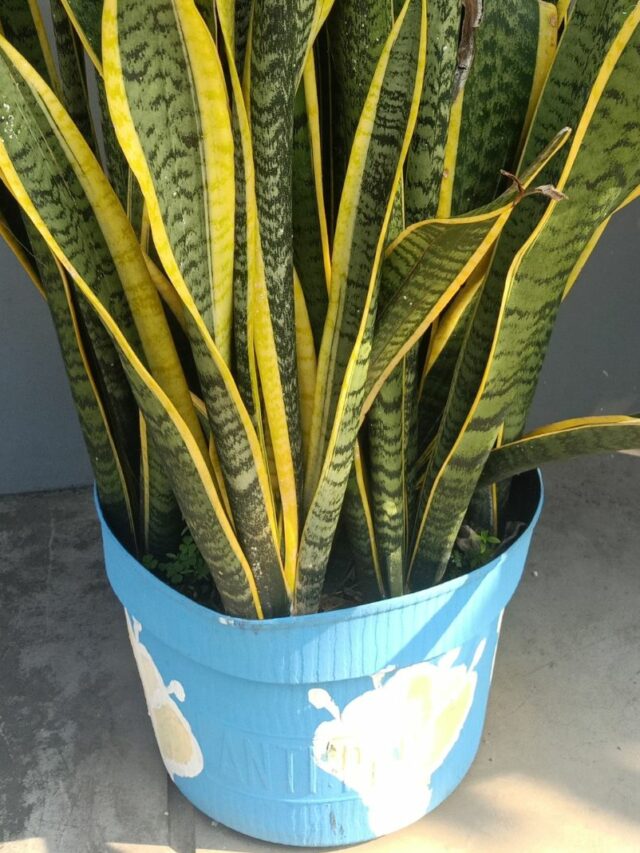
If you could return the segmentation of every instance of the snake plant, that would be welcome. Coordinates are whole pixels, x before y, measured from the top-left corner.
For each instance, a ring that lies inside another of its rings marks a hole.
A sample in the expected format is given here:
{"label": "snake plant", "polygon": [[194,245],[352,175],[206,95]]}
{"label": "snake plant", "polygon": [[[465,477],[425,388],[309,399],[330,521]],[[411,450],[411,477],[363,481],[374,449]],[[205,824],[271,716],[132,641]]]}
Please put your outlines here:
{"label": "snake plant", "polygon": [[566,420],[526,434],[526,418],[557,312],[611,216],[640,193],[640,4],[631,0],[88,0],[51,0],[48,25],[36,0],[0,0],[0,229],[50,307],[106,518],[126,548],[157,561],[177,550],[185,524],[212,577],[226,613],[254,619],[314,612],[320,607],[334,542],[348,542],[362,600],[390,596],[440,583],[456,568],[452,555],[462,526],[487,543],[502,535],[511,477],[546,460],[640,445],[640,418],[624,415]]}

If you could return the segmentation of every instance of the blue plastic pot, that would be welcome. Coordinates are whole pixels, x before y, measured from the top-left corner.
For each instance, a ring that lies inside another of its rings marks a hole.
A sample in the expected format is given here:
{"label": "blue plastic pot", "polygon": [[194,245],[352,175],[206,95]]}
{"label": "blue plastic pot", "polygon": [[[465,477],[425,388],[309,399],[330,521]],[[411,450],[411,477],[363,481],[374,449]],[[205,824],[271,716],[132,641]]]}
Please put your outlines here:
{"label": "blue plastic pot", "polygon": [[186,797],[214,820],[256,838],[295,845],[324,846],[359,842],[389,833],[417,820],[441,803],[463,779],[479,747],[503,611],[522,575],[531,536],[542,506],[542,485],[538,474],[531,472],[515,480],[511,498],[516,516],[530,523],[505,553],[479,570],[426,591],[334,612],[259,622],[227,617],[196,604],[155,578],[120,545],[101,517],[106,567],[112,587],[125,609],[128,629],[160,751],[169,774]]}

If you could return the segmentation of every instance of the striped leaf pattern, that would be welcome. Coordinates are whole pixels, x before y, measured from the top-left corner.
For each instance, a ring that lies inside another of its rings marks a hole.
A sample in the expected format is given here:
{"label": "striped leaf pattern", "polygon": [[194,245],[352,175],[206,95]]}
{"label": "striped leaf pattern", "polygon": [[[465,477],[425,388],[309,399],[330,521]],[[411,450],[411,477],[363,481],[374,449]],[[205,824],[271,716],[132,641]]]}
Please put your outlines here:
{"label": "striped leaf pattern", "polygon": [[407,457],[407,445],[408,431],[405,427],[405,416],[407,412],[405,389],[410,395],[411,381],[407,374],[411,367],[403,360],[384,383],[369,412],[367,427],[376,541],[383,575],[391,596],[402,595],[405,560],[406,502],[405,461]]}
{"label": "striped leaf pattern", "polygon": [[[561,40],[558,51],[527,139],[522,164],[530,163],[536,144],[538,151],[561,126],[576,127],[587,102],[596,77],[605,61],[609,48],[633,6],[623,0],[581,0]],[[452,387],[441,442],[442,452],[436,464],[441,464],[460,431],[478,390],[491,346],[507,273],[517,252],[530,236],[545,210],[544,200],[531,198],[526,205],[520,205],[501,235],[466,349],[469,357],[460,363],[455,383]],[[539,178],[540,184],[555,184],[559,178],[569,149],[565,147],[541,173]],[[513,427],[507,424],[505,438],[515,437],[522,428],[524,407],[520,406],[520,415],[516,416],[517,402],[506,416],[514,421]]]}
{"label": "striped leaf pattern", "polygon": [[[400,367],[384,389],[390,405],[373,406],[366,429],[368,438],[367,458],[370,481],[371,506],[364,484],[364,454],[357,448],[345,498],[345,512],[349,515],[352,547],[357,550],[357,562],[375,582],[380,571],[389,576],[388,564],[401,564],[404,532],[404,494],[403,471],[404,454],[400,450],[403,440],[403,423],[404,373]],[[347,0],[336,5],[330,19],[330,46],[337,73],[334,93],[336,117],[335,128],[336,168],[334,174],[336,196],[341,192],[348,159],[361,112],[381,53],[393,23],[394,15],[390,4],[384,0],[365,2],[361,0]],[[387,234],[387,240],[392,239],[403,226],[402,195],[401,190],[397,197]],[[368,50],[363,51],[359,34],[366,30],[368,34]],[[385,295],[381,291],[381,304]]]}
{"label": "striped leaf pattern", "polygon": [[[145,359],[193,432],[195,439],[203,442],[184,376],[156,293],[131,227],[96,160],[80,133],[46,84],[5,40],[0,39],[0,83],[3,93],[3,111],[0,117],[0,168],[13,193],[52,251],[74,280],[87,278],[103,303],[108,306],[128,340]],[[121,371],[120,359],[109,337],[83,299],[78,304],[91,342],[98,374],[96,380],[104,391],[104,404],[114,432],[125,437],[123,448],[137,431],[135,410],[131,413],[131,391]],[[15,114],[22,118],[18,127],[15,123]]]}
{"label": "striped leaf pattern", "polygon": [[169,553],[175,553],[180,543],[185,525],[164,460],[166,448],[153,442],[149,437],[145,418],[140,414],[139,418],[140,440],[140,482],[139,491],[140,539],[143,554],[160,558]]}
{"label": "striped leaf pattern", "polygon": [[191,533],[213,576],[227,612],[247,618],[282,615],[286,612],[288,604],[283,579],[263,570],[259,564],[252,570],[242,552],[224,511],[209,467],[194,439],[192,433],[169,399],[142,364],[101,303],[81,280],[76,280],[76,284],[109,331],[123,359],[123,363],[139,406],[144,415],[151,441],[163,451],[164,463],[178,501]]}
{"label": "striped leaf pattern", "polygon": [[[0,82],[4,101],[0,127],[0,135],[10,157],[21,177],[22,182],[55,239],[81,273],[99,290],[100,296],[109,307],[123,332],[134,346],[139,349],[139,340],[112,255],[101,230],[92,213],[91,206],[59,140],[31,91],[7,58],[6,47],[0,54]],[[133,413],[129,388],[121,369],[116,350],[101,325],[80,300],[79,307],[85,321],[108,399],[112,402],[115,416],[121,419],[123,434],[130,430]],[[22,116],[19,126],[15,126],[15,114]]]}
{"label": "striped leaf pattern", "polygon": [[[392,7],[388,0],[337,0],[328,21],[328,35],[334,78],[332,90],[334,117],[332,122],[333,142],[334,195],[336,202],[340,199],[352,144],[366,97],[380,56],[393,23],[394,16]],[[366,41],[362,37],[363,31],[367,33]]]}
{"label": "striped leaf pattern", "polygon": [[[186,284],[205,323],[226,362],[230,361],[231,343],[234,216],[234,179],[233,140],[222,68],[214,44],[192,2],[155,0],[142,5],[134,0],[119,0],[106,4],[105,61],[111,112],[117,117],[128,108],[132,128],[145,161],[141,163],[127,137],[123,120],[118,124],[119,140],[140,183],[150,175],[163,227],[152,214],[151,223],[158,250],[171,279],[175,267]],[[112,93],[120,85],[126,104],[116,101]],[[149,20],[151,26],[143,28],[141,22]]]}
{"label": "striped leaf pattern", "polygon": [[[77,310],[73,293],[65,271],[55,259],[38,233],[30,224],[30,240],[58,339],[76,410],[95,476],[97,490],[106,518],[114,532],[127,547],[137,552],[137,485],[133,468],[132,448],[128,447],[132,436],[114,434],[91,367],[92,354],[83,338],[82,322]],[[117,419],[113,427],[118,428]]]}
{"label": "striped leaf pattern", "polygon": [[640,416],[597,416],[554,423],[530,433],[513,442],[505,443],[491,452],[482,473],[480,485],[489,485],[495,482],[501,482],[518,474],[546,463],[563,460],[581,455],[634,449],[640,445]]}
{"label": "striped leaf pattern", "polygon": [[[302,448],[295,351],[295,314],[293,293],[292,200],[291,196],[294,99],[305,61],[318,0],[254,0],[252,20],[251,55],[250,113],[256,176],[256,198],[260,224],[260,238],[264,263],[268,303],[286,418],[286,428],[296,476],[297,492],[302,493]],[[273,435],[275,425],[269,424]]]}
{"label": "striped leaf pattern", "polygon": [[374,600],[386,597],[386,590],[379,559],[370,494],[370,488],[367,483],[367,470],[363,461],[359,442],[355,442],[354,461],[347,484],[342,513],[345,523],[345,534],[351,549],[360,591],[366,600]]}
{"label": "striped leaf pattern", "polygon": [[[535,71],[540,17],[538,0],[483,0],[481,21],[475,31],[469,71],[463,86],[461,124],[455,160],[455,173],[453,179],[451,213],[460,214],[488,203],[497,195],[501,180],[500,169],[514,170],[520,141],[528,109]],[[536,154],[566,122],[555,127],[535,150]]]}
{"label": "striped leaf pattern", "polygon": [[[532,372],[537,375],[537,346],[546,317],[557,310],[567,278],[581,250],[598,223],[608,216],[640,181],[640,167],[636,153],[640,138],[640,94],[634,81],[640,70],[640,37],[637,30],[640,10],[637,6],[628,15],[610,49],[594,85],[557,185],[571,199],[566,204],[551,200],[536,230],[518,253],[507,278],[491,354],[476,401],[458,437],[442,463],[436,447],[427,482],[429,496],[420,524],[413,560],[413,583],[420,586],[441,579],[457,533],[485,462],[501,430],[514,388],[532,382]],[[513,359],[518,352],[517,371]],[[625,144],[618,142],[624,133]]]}
{"label": "striped leaf pattern", "polygon": [[97,149],[89,106],[89,100],[83,50],[81,43],[72,25],[60,0],[50,0],[56,48],[58,58],[62,99],[70,116],[94,151]]}
{"label": "striped leaf pattern", "polygon": [[[185,303],[187,327],[203,393],[242,546],[250,563],[279,578],[281,571],[275,520],[267,475],[259,439],[230,372],[223,347],[230,331],[230,322],[221,322],[219,309],[231,295],[231,280],[218,298],[217,284],[210,286],[220,269],[232,276],[233,268],[224,266],[225,253],[232,262],[233,203],[233,173],[218,179],[209,175],[209,188],[199,183],[214,166],[223,171],[233,162],[233,150],[225,145],[223,130],[218,135],[220,160],[211,162],[207,142],[213,138],[213,128],[205,123],[199,130],[203,110],[197,110],[197,97],[204,98],[216,74],[222,86],[222,72],[210,34],[192,5],[185,3],[167,4],[162,0],[157,4],[158,30],[164,26],[168,35],[183,32],[184,62],[199,60],[199,75],[209,73],[205,80],[195,80],[191,112],[184,102],[173,118],[193,119],[192,137],[182,131],[166,151],[144,148],[146,139],[159,140],[158,135],[149,134],[147,121],[156,122],[153,112],[149,117],[135,107],[144,105],[121,70],[125,50],[135,50],[135,42],[129,45],[129,32],[135,40],[135,8],[122,4],[107,3],[104,21],[104,54],[107,89],[113,114],[122,117],[118,123],[121,143],[140,182],[149,209],[156,245],[172,282]],[[192,233],[181,224],[187,208],[193,217],[192,228],[200,228],[213,256],[207,266],[207,252],[201,254],[202,267],[194,267],[189,247]],[[160,179],[159,157],[169,157],[177,169],[182,162],[186,171],[178,173],[184,180],[180,194]],[[162,90],[163,50],[143,59],[139,53],[146,74],[160,75],[156,83]],[[214,99],[206,106],[211,114],[206,121],[221,117],[227,124],[229,145],[232,145],[230,118],[224,105]],[[214,217],[223,215],[223,206],[231,217],[230,234],[216,235]],[[194,174],[190,185],[193,151],[200,143],[203,147],[202,175]],[[170,26],[161,16],[175,13],[180,19]],[[223,255],[222,266],[216,266],[215,251]],[[206,289],[196,273],[208,275]],[[208,223],[215,232],[210,237],[205,230]],[[160,106],[160,119],[166,118]],[[224,198],[224,187],[231,192]],[[190,208],[191,200],[200,204]]]}
{"label": "striped leaf pattern", "polygon": [[364,409],[368,409],[389,373],[455,295],[498,234],[510,212],[510,204],[505,209],[500,208],[477,216],[455,220],[432,220],[409,232],[392,248],[383,265],[382,276],[395,279],[397,283],[394,294],[377,321],[366,385],[367,393]]}
{"label": "striped leaf pattern", "polygon": [[459,3],[448,0],[429,0],[427,9],[428,17],[428,35],[426,67],[418,120],[407,159],[405,195],[406,223],[410,225],[434,217],[437,213],[440,189],[443,176],[445,149],[453,99],[461,8]]}
{"label": "striped leaf pattern", "polygon": [[319,349],[327,310],[328,298],[325,264],[323,256],[323,239],[314,170],[311,135],[304,83],[298,87],[295,100],[292,160],[292,205],[293,227],[292,240],[294,265],[299,274],[313,333],[316,348]]}
{"label": "striped leaf pattern", "polygon": [[[474,310],[479,287],[468,298],[468,283],[451,304],[443,316],[439,318],[437,326],[432,333],[419,393],[418,412],[419,431],[418,440],[419,447],[423,452],[430,445],[437,432],[447,400],[457,362],[470,318]],[[456,314],[450,326],[452,314]],[[458,307],[457,302],[464,303]]]}
{"label": "striped leaf pattern", "polygon": [[30,3],[25,0],[4,0],[0,6],[0,18],[1,32],[8,41],[17,48],[24,57],[34,68],[50,85],[55,86],[58,82],[57,75],[51,51],[47,40],[43,21],[37,4]]}
{"label": "striped leaf pattern", "polygon": [[385,45],[368,94],[355,138],[342,196],[332,260],[332,279],[328,317],[319,358],[319,373],[314,410],[314,429],[308,483],[310,506],[302,535],[294,601],[294,612],[308,612],[317,609],[324,575],[353,458],[353,451],[362,401],[375,314],[378,268],[385,235],[417,111],[424,70],[424,52],[426,44],[426,7],[417,0],[407,0]]}

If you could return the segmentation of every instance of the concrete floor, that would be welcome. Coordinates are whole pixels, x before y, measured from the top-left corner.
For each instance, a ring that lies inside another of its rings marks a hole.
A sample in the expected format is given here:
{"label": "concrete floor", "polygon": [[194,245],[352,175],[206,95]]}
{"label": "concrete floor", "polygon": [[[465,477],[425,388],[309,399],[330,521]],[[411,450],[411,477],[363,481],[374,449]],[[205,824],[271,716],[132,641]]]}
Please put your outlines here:
{"label": "concrete floor", "polygon": [[[407,831],[361,846],[363,853],[437,851],[525,852],[530,851],[640,851],[640,456],[612,455],[550,468],[546,474],[547,499],[523,582],[506,615],[484,739],[478,758],[463,785],[440,808]],[[106,583],[90,492],[79,490],[0,499],[0,850],[4,853],[210,853],[276,853],[281,848],[253,841],[214,824],[187,804],[168,781],[155,747],[120,610]]]}

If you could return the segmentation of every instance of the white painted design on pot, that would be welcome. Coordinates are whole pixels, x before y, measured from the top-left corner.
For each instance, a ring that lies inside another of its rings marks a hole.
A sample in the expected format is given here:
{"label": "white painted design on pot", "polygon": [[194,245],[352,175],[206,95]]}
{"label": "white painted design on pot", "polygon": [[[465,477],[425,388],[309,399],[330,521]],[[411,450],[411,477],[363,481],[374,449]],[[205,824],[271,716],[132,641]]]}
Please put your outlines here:
{"label": "white painted design on pot", "polygon": [[166,685],[151,655],[139,638],[141,627],[140,623],[130,617],[125,608],[128,632],[142,684],[149,713],[160,752],[169,776],[194,777],[201,773],[204,765],[202,752],[188,722],[173,697],[180,702],[185,701],[185,692],[181,683],[173,679]]}
{"label": "white painted design on pot", "polygon": [[431,776],[442,764],[459,737],[472,705],[477,683],[476,669],[487,643],[483,638],[478,645],[470,665],[456,664],[461,649],[455,649],[443,656],[435,663],[425,662],[398,669],[384,681],[389,668],[373,677],[374,689],[365,692],[347,704],[341,712],[328,692],[320,688],[311,689],[307,696],[314,707],[328,711],[333,719],[320,723],[313,737],[313,754],[316,765],[358,793],[367,809],[371,829],[377,836],[390,833],[419,819],[426,813],[432,795]]}

